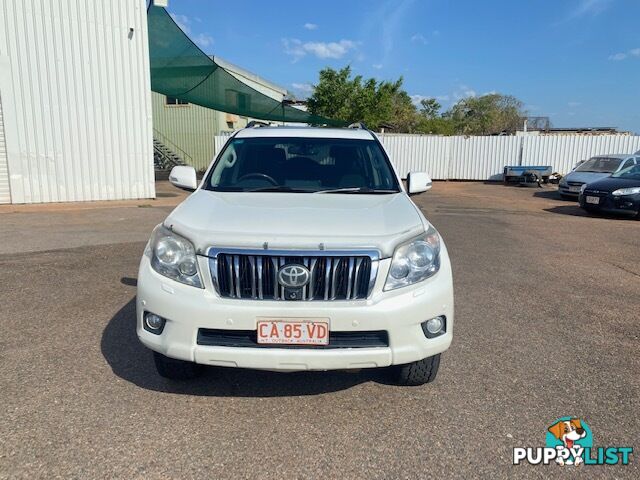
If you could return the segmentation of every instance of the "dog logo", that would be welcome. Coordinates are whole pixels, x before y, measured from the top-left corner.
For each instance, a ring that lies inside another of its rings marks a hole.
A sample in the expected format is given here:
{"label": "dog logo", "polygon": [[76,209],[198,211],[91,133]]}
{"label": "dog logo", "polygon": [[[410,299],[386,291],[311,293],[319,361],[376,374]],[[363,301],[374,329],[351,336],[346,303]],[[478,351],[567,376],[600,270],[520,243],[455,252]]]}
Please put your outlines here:
{"label": "dog logo", "polygon": [[[572,453],[566,460],[560,456],[556,457],[556,462],[561,465],[579,465],[584,462],[581,456],[574,456],[572,452],[575,452],[574,445],[578,445],[582,448],[591,446],[591,441],[584,441],[587,437],[587,431],[584,427],[580,419],[574,418],[570,418],[566,420],[559,420],[548,428],[548,434],[550,434],[567,450]],[[549,445],[549,437],[547,434],[547,446],[556,447],[559,445],[556,441],[554,445]]]}
{"label": "dog logo", "polygon": [[517,446],[513,448],[513,465],[519,465],[525,463],[532,465],[549,465],[555,463],[559,465],[585,466],[598,465],[629,465],[634,447],[626,446],[593,447],[593,438],[591,430],[584,420],[574,417],[561,417],[547,428],[546,435],[546,443],[545,447],[535,446]]}

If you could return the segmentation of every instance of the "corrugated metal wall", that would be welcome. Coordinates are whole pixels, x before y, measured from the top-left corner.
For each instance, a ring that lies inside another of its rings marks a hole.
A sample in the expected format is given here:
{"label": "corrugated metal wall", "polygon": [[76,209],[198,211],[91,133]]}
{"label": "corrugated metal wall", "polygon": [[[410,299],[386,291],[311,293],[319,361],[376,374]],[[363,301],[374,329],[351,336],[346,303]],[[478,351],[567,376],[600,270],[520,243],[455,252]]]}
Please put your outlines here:
{"label": "corrugated metal wall", "polygon": [[[504,165],[518,163],[520,148],[519,138],[504,136],[502,137],[449,137],[451,144],[451,154],[448,172],[448,176],[442,179],[487,180],[501,180]],[[446,158],[441,161],[446,164]],[[405,177],[406,172],[400,174]],[[421,165],[417,164],[416,169]]]}
{"label": "corrugated metal wall", "polygon": [[400,175],[406,178],[406,173],[412,170],[428,171],[436,179],[444,179],[449,177],[449,162],[452,142],[451,144],[449,137],[429,137],[414,135],[378,134],[388,153]]}
{"label": "corrugated metal wall", "polygon": [[555,170],[561,173],[568,173],[580,161],[596,155],[622,153],[631,153],[640,150],[640,136],[612,136],[548,136],[524,137],[523,156],[523,165],[553,165]]}
{"label": "corrugated metal wall", "polygon": [[[566,174],[580,161],[595,155],[607,153],[631,153],[640,150],[640,136],[541,136],[523,137],[509,136],[447,137],[401,134],[377,134],[401,176],[405,179],[408,171],[427,171],[435,180],[501,180],[504,165],[551,165],[556,172]],[[215,136],[215,155],[219,152],[228,138],[228,135]]]}
{"label": "corrugated metal wall", "polygon": [[2,104],[2,99],[0,95],[0,204],[9,203],[11,199],[9,187],[9,176],[7,158],[7,154],[5,140]]}
{"label": "corrugated metal wall", "polygon": [[[155,196],[153,165],[151,104],[146,11],[145,0],[2,0],[0,11],[0,65],[9,70],[0,81],[0,93],[3,97],[12,201],[22,203],[149,198]],[[11,102],[8,106],[5,91],[10,92]]]}
{"label": "corrugated metal wall", "polygon": [[[183,158],[184,161],[199,170],[207,167],[213,158],[214,150],[214,137],[220,130],[220,123],[224,121],[222,117],[226,114],[210,109],[191,104],[187,105],[166,105],[166,96],[153,91],[152,95],[153,113],[153,129],[161,135],[155,137],[162,142],[164,137],[188,154],[190,158]],[[172,144],[165,144],[168,148],[172,149]],[[175,153],[183,157],[179,151],[175,151]]]}

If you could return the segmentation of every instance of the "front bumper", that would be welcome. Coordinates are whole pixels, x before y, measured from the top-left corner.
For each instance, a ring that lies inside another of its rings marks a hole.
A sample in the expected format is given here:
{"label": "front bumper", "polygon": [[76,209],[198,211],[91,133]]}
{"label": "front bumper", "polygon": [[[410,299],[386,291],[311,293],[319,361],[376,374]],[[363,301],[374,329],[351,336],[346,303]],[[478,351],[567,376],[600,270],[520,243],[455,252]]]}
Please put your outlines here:
{"label": "front bumper", "polygon": [[[138,278],[137,311],[137,333],[141,342],[149,348],[169,357],[209,365],[283,371],[348,369],[379,367],[412,362],[443,352],[451,345],[454,319],[451,267],[445,245],[442,246],[440,270],[435,276],[416,285],[388,292],[382,292],[391,259],[381,260],[374,292],[368,300],[342,301],[268,301],[220,298],[213,287],[206,257],[199,257],[199,267],[205,283],[205,290],[181,284],[160,275],[151,268],[149,259],[145,254],[141,261]],[[199,329],[255,330],[259,317],[292,318],[329,318],[330,331],[343,332],[372,331],[387,331],[389,347],[363,348],[259,348],[199,345],[197,341]],[[420,323],[440,315],[446,315],[446,333],[433,339],[425,338]],[[144,312],[154,313],[168,319],[160,336],[147,331],[142,326]]]}
{"label": "front bumper", "polygon": [[[630,215],[638,215],[640,211],[640,194],[633,195],[615,196],[607,193],[597,192],[591,192],[587,190],[579,196],[579,203],[582,208],[588,211],[593,211],[607,213]],[[599,197],[599,204],[586,203],[586,196]]]}
{"label": "front bumper", "polygon": [[567,185],[559,184],[558,189],[559,193],[564,196],[573,197],[577,199],[580,193],[579,189],[582,186],[578,185],[571,186]]}

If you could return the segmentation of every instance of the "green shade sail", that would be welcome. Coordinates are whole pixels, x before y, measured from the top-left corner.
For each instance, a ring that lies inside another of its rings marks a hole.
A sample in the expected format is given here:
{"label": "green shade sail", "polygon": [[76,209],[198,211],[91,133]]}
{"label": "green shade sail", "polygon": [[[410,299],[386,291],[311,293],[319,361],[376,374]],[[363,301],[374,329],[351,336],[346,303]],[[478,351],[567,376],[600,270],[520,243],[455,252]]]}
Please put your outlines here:
{"label": "green shade sail", "polygon": [[211,109],[258,119],[282,122],[295,122],[341,126],[344,122],[323,118],[295,108],[261,93],[236,78],[198,48],[178,26],[164,8],[150,5],[148,11],[148,28],[151,75],[151,89],[156,92]]}

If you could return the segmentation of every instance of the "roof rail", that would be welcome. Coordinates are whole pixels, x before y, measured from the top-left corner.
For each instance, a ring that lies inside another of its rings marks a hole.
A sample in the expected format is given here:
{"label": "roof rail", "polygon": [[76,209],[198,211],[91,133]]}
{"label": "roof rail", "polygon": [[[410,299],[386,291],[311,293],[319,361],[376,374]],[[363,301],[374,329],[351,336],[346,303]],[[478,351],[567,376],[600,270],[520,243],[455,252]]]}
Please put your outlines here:
{"label": "roof rail", "polygon": [[251,120],[253,121],[248,122],[245,128],[251,128],[268,127],[271,125],[270,124],[266,122],[255,120]]}
{"label": "roof rail", "polygon": [[351,123],[347,128],[356,129],[363,129],[367,130],[367,128],[364,122],[353,122],[355,123]]}

